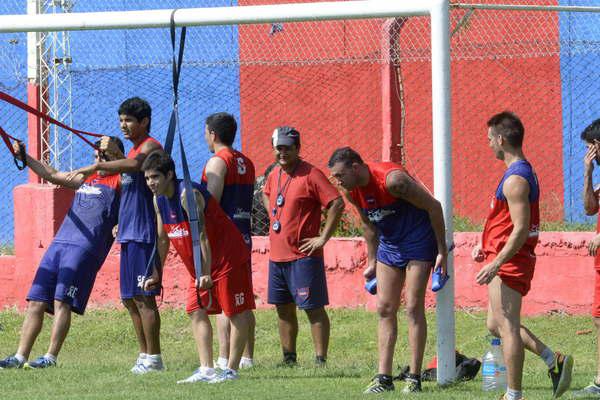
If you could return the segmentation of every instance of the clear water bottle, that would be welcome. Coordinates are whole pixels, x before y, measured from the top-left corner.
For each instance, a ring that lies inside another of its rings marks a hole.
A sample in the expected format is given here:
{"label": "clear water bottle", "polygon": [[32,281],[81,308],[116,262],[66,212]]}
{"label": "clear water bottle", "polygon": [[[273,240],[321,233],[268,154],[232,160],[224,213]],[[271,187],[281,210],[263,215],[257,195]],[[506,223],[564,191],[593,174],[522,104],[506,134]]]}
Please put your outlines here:
{"label": "clear water bottle", "polygon": [[500,339],[494,337],[491,341],[491,348],[484,354],[482,361],[482,369],[483,385],[482,387],[484,391],[505,391],[507,387],[506,368],[503,357]]}

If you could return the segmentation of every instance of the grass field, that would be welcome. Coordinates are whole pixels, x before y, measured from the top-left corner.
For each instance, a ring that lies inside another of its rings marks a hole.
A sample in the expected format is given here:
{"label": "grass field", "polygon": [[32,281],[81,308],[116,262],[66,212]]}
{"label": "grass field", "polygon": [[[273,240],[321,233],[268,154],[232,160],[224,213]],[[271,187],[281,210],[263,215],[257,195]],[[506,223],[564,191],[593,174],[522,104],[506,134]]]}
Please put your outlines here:
{"label": "grass field", "polygon": [[[198,384],[176,385],[176,381],[190,375],[197,365],[197,358],[187,316],[180,310],[162,310],[162,346],[167,372],[134,377],[129,371],[137,355],[135,342],[129,318],[123,310],[93,310],[84,317],[74,317],[72,328],[59,360],[59,368],[44,370],[0,370],[0,396],[10,399],[188,399],[195,398],[218,399],[350,399],[366,398],[360,393],[376,371],[376,314],[360,310],[334,310],[330,312],[332,337],[327,368],[313,368],[313,352],[306,316],[299,314],[301,322],[298,353],[300,366],[296,368],[276,367],[281,358],[274,311],[266,310],[257,313],[256,368],[242,371],[240,380],[218,385]],[[572,353],[576,359],[572,388],[581,388],[591,381],[595,370],[595,334],[577,335],[576,331],[592,328],[590,318],[556,315],[526,319],[525,323],[554,349]],[[456,321],[458,350],[469,356],[480,358],[487,348],[484,313],[458,312]],[[481,392],[481,376],[473,381],[442,389],[431,383],[424,383],[424,392],[416,398],[439,399],[494,399],[499,395]],[[524,381],[526,399],[550,399],[551,392],[545,366],[537,357],[527,354]],[[0,352],[2,357],[14,352],[23,315],[12,311],[0,312]],[[395,364],[404,364],[407,360],[406,326],[401,318]],[[435,314],[429,313],[429,335],[426,362],[435,354]],[[33,357],[44,354],[47,346],[49,325],[48,321],[32,353]],[[403,398],[398,384],[396,391],[376,398]],[[563,398],[571,397],[569,392]]]}

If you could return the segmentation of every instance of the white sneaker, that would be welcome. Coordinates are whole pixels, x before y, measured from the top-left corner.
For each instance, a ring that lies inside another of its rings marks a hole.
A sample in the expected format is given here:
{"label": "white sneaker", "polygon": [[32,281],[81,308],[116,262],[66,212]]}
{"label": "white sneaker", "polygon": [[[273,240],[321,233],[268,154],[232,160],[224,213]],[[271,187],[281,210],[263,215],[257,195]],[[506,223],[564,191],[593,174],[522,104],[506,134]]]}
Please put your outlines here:
{"label": "white sneaker", "polygon": [[150,361],[146,359],[142,363],[138,364],[131,369],[134,374],[141,375],[151,372],[160,372],[165,370],[162,360],[158,361]]}
{"label": "white sneaker", "polygon": [[212,384],[216,383],[220,383],[239,379],[239,376],[235,370],[229,369],[225,369],[219,374],[214,378],[208,382]]}
{"label": "white sneaker", "polygon": [[239,368],[242,369],[246,369],[254,367],[254,364],[253,359],[244,357],[242,357],[239,364]]}
{"label": "white sneaker", "polygon": [[134,365],[131,369],[130,371],[135,374],[139,374],[140,368],[140,367],[143,363],[145,359],[145,355],[143,356],[140,355],[136,360],[136,361]]}
{"label": "white sneaker", "polygon": [[215,379],[217,375],[214,369],[206,369],[198,368],[191,376],[183,380],[177,381],[177,384],[182,384],[200,382],[209,382]]}

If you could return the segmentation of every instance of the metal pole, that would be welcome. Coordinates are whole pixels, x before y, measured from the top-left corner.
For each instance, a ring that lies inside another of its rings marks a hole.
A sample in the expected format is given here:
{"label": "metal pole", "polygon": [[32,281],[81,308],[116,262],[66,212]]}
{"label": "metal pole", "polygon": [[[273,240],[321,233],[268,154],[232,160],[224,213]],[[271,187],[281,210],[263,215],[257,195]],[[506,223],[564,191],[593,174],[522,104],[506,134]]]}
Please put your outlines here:
{"label": "metal pole", "polygon": [[[432,0],[422,0],[417,2],[363,0],[361,1],[304,3],[269,5],[178,9],[174,17],[176,26],[223,25],[302,21],[379,18],[402,16],[428,16]],[[172,9],[160,10],[128,11],[111,12],[75,13],[53,15],[8,15],[0,16],[0,32],[59,31],[78,30],[156,28],[169,26]]]}
{"label": "metal pole", "polygon": [[[438,0],[431,8],[431,30],[432,100],[433,151],[434,167],[434,189],[435,197],[441,202],[446,226],[446,243],[450,244],[453,240],[452,174],[451,125],[450,47],[449,5],[447,0]],[[455,378],[455,330],[454,307],[454,284],[453,253],[449,253],[448,262],[448,271],[450,279],[443,289],[437,293],[436,309],[437,331],[437,352],[438,356],[437,375],[437,384],[444,385],[451,383]]]}
{"label": "metal pole", "polygon": [[459,3],[455,3],[451,5],[452,8],[467,9],[496,10],[521,11],[541,11],[564,12],[594,12],[596,13],[600,12],[600,7],[596,6],[554,6],[532,5],[495,4],[479,4]]}

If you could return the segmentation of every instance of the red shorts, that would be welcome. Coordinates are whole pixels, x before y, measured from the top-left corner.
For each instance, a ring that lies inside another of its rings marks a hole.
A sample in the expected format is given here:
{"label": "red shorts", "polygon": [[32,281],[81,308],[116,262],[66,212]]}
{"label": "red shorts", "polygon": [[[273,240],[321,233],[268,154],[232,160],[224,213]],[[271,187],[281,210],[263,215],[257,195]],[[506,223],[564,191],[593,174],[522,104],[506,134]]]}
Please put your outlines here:
{"label": "red shorts", "polygon": [[595,281],[594,298],[592,306],[592,316],[595,317],[600,317],[600,270],[596,264],[595,267]]}
{"label": "red shorts", "polygon": [[501,266],[497,274],[505,285],[521,294],[522,296],[526,296],[531,287],[531,283],[534,274],[536,258],[530,258],[525,259],[517,258],[513,258],[507,263]]}
{"label": "red shorts", "polygon": [[[213,283],[213,287],[210,290],[212,299],[209,299],[209,291],[201,290],[199,291],[202,308],[205,308],[208,314],[218,314],[222,312],[227,316],[235,315],[247,310],[251,310],[255,309],[255,304],[251,276],[248,272],[249,267],[248,262],[236,267],[232,268],[229,273]],[[189,314],[200,309],[198,302],[198,297],[195,286],[195,280],[192,278],[188,289],[186,311]]]}

